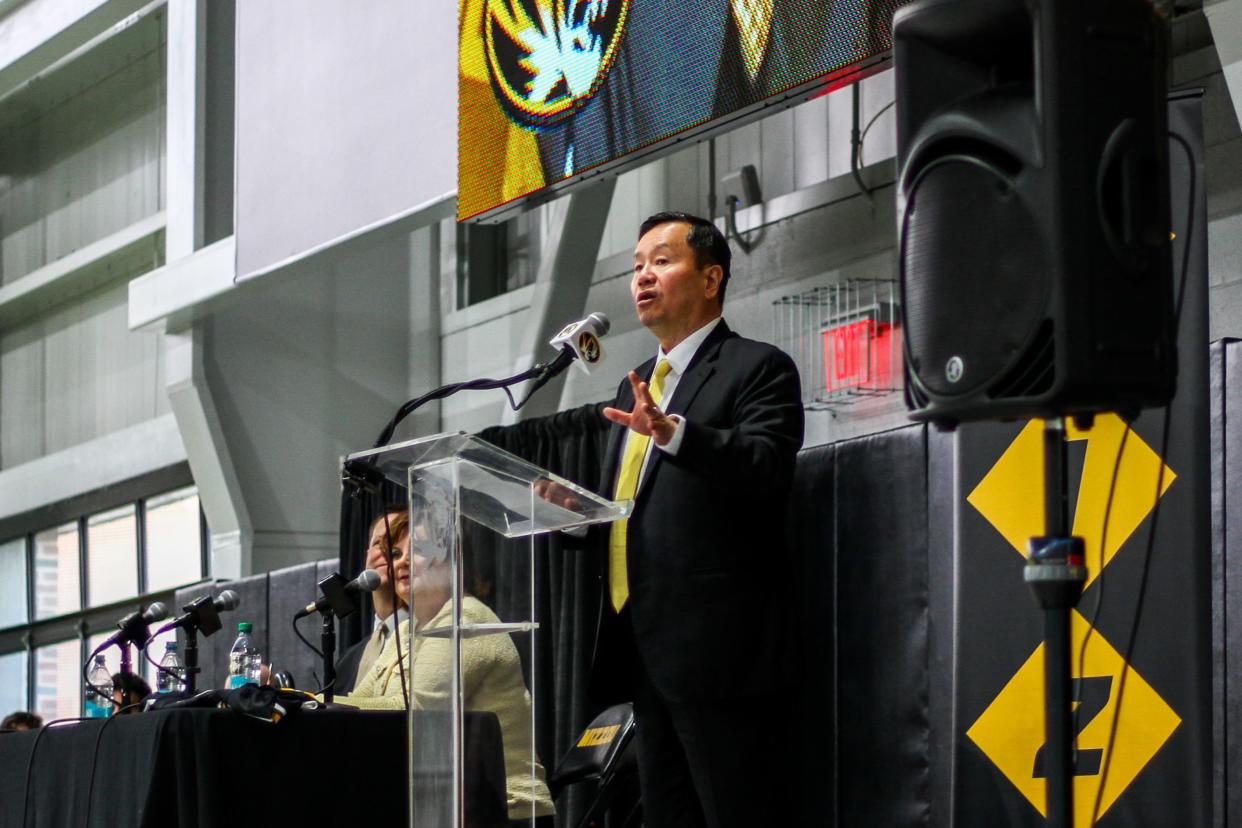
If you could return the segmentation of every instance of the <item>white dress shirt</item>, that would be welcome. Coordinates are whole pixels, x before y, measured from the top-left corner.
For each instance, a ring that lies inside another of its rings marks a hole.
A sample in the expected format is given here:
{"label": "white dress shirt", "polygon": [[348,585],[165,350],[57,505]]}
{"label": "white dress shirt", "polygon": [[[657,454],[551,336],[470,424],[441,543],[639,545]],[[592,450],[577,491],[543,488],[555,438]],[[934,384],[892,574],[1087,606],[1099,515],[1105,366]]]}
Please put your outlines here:
{"label": "white dress shirt", "polygon": [[[660,345],[657,351],[657,364],[660,359],[666,359],[671,366],[665,378],[659,407],[662,411],[666,411],[678,384],[702,344],[721,321],[722,317],[716,317],[691,334],[666,354]],[[684,438],[685,424],[681,417],[674,415],[672,418],[676,424],[674,434],[667,444],[659,446],[660,450],[672,456],[676,455]],[[651,446],[657,445],[653,438],[649,444],[639,475],[639,487],[645,475],[651,456]],[[629,430],[626,436],[626,446],[635,433]],[[625,457],[625,446],[623,445],[620,456]]]}

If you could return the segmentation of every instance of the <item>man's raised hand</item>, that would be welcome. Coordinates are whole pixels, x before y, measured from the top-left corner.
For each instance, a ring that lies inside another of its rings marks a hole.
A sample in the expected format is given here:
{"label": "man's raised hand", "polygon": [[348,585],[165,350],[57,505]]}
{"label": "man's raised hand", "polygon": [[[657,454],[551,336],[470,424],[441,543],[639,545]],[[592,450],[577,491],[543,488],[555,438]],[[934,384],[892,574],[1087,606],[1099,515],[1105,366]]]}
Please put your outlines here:
{"label": "man's raised hand", "polygon": [[666,445],[676,431],[676,422],[665,414],[651,397],[648,384],[640,379],[635,371],[629,371],[628,376],[634,395],[634,405],[630,412],[607,406],[602,413],[608,419],[642,435],[651,436],[657,445]]}

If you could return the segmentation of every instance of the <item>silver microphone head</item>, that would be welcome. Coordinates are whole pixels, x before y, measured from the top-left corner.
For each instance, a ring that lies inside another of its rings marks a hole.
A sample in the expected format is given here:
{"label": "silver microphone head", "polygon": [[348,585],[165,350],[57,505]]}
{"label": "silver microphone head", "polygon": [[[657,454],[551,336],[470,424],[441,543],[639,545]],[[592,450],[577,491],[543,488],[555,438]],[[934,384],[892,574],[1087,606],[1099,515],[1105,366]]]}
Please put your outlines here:
{"label": "silver microphone head", "polygon": [[143,615],[144,620],[148,623],[156,622],[165,619],[168,615],[168,611],[166,605],[161,602],[154,602],[147,607]]}
{"label": "silver microphone head", "polygon": [[595,323],[597,336],[602,336],[607,334],[610,329],[610,320],[603,312],[593,312],[587,318]]}
{"label": "silver microphone head", "polygon": [[234,591],[230,589],[226,589],[219,593],[214,602],[218,611],[230,611],[235,609],[240,605],[241,601],[239,595]]}
{"label": "silver microphone head", "polygon": [[366,569],[354,580],[361,592],[370,592],[374,591],[380,586],[381,580],[380,575],[374,570]]}

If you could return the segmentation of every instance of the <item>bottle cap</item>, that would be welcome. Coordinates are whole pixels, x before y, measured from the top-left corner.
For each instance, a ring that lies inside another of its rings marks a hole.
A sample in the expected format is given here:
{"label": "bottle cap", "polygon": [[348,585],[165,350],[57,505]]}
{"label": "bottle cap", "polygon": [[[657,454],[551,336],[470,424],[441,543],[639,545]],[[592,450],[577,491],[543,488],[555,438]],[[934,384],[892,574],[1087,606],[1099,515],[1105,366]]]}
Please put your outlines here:
{"label": "bottle cap", "polygon": [[248,633],[252,632],[252,623],[244,621],[238,623],[238,629],[239,633]]}
{"label": "bottle cap", "polygon": [[166,642],[166,646],[165,648],[166,652],[175,652],[177,649],[177,643],[174,641]]}

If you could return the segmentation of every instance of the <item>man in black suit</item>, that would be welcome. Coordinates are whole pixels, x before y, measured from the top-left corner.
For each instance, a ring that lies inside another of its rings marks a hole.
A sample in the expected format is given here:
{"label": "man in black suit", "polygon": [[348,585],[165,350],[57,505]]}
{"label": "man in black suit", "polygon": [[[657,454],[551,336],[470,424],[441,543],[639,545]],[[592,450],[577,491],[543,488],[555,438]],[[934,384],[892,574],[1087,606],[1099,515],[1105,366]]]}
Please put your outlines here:
{"label": "man in black suit", "polygon": [[638,755],[646,827],[786,825],[790,797],[780,779],[791,723],[787,567],[782,541],[786,501],[804,428],[799,379],[791,358],[773,346],[740,337],[720,317],[731,264],[727,240],[711,222],[683,213],[660,213],[642,224],[630,288],[640,322],[659,340],[659,354],[630,372],[604,416],[613,422],[601,491],[636,503],[631,517],[610,529],[608,575],[592,684],[633,696],[638,724]]}

